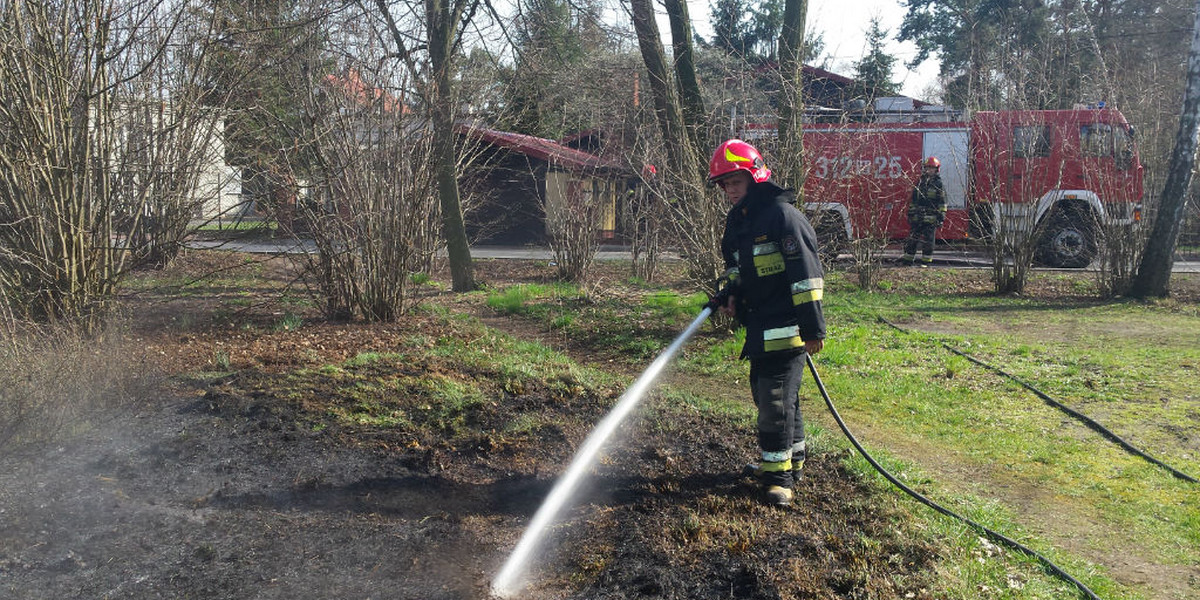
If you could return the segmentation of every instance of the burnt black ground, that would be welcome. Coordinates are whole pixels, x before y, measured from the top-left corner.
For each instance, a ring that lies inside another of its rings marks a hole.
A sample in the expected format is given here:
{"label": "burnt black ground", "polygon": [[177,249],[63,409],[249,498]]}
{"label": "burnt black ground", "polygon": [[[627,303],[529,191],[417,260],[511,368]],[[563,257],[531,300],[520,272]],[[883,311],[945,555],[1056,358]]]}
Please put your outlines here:
{"label": "burnt black ground", "polygon": [[511,523],[522,516],[523,503],[512,501],[542,494],[543,482],[522,479],[495,485],[470,485],[411,470],[388,456],[338,443],[329,435],[301,431],[265,408],[248,407],[227,415],[212,411],[205,400],[177,399],[107,423],[103,427],[65,445],[3,458],[0,479],[0,596],[16,598],[477,598],[501,551],[492,535],[470,524],[473,519]]}
{"label": "burnt black ground", "polygon": [[[489,373],[456,371],[451,358],[365,365],[364,372],[382,379],[424,369],[473,381],[492,396],[463,418],[467,428],[442,439],[434,422],[417,431],[343,425],[328,411],[345,400],[330,379],[312,375],[312,369],[344,361],[360,352],[394,349],[412,334],[478,336],[478,329],[419,317],[390,326],[325,323],[315,320],[296,331],[271,330],[272,307],[251,314],[220,312],[239,289],[214,289],[212,297],[145,297],[136,338],[174,379],[140,404],[87,417],[87,429],[50,446],[0,449],[0,598],[27,599],[484,599],[491,579],[576,447],[622,391],[581,389],[564,397],[553,385],[531,381],[513,393]],[[903,528],[910,520],[845,471],[838,453],[811,456],[793,508],[782,511],[761,505],[752,486],[736,474],[754,451],[753,434],[719,415],[682,409],[652,397],[593,471],[579,505],[570,508],[535,567],[527,598],[792,599],[929,598],[939,554],[933,543]],[[502,425],[534,410],[549,423],[517,436],[496,436]],[[218,350],[230,356],[230,375],[195,380],[193,374],[211,369]],[[394,398],[397,407],[419,417],[423,398]],[[288,378],[302,368],[311,371],[299,384]],[[293,397],[298,385],[307,386],[302,402]]]}
{"label": "burnt black ground", "polygon": [[[186,395],[107,420],[98,428],[63,445],[6,456],[0,462],[0,591],[5,598],[381,598],[460,599],[488,597],[487,584],[552,482],[549,474],[534,475],[504,468],[503,456],[457,450],[431,462],[426,451],[402,451],[388,445],[355,443],[354,432],[308,428],[304,416],[268,397],[244,397],[211,391],[204,397]],[[616,447],[590,479],[584,503],[569,512],[569,523],[552,539],[548,561],[535,565],[531,598],[655,598],[883,598],[921,590],[928,580],[933,551],[892,534],[887,515],[874,514],[858,497],[864,495],[830,456],[815,459],[793,510],[781,511],[759,506],[752,488],[731,470],[750,440],[697,415],[694,420],[649,428],[634,424],[627,442]],[[711,544],[688,538],[688,517],[726,514],[733,529],[749,524],[764,529],[761,537],[715,533]],[[864,530],[885,541],[872,551],[859,543]],[[560,441],[543,455],[560,462],[568,445]]]}

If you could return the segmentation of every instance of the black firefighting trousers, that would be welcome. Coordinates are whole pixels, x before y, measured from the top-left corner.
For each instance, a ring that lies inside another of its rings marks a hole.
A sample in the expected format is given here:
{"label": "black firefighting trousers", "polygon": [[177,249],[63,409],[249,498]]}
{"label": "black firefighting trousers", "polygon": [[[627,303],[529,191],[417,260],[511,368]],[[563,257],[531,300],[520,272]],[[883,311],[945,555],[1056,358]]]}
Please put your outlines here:
{"label": "black firefighting trousers", "polygon": [[805,457],[804,431],[798,392],[805,364],[805,353],[801,351],[794,353],[778,353],[750,359],[750,382],[752,395],[758,411],[757,425],[759,446],[762,452],[762,482],[766,485],[791,486],[793,482],[791,470],[794,463],[797,468]]}
{"label": "black firefighting trousers", "polygon": [[938,225],[933,223],[918,222],[911,224],[910,234],[906,242],[903,253],[907,256],[915,256],[915,252],[918,246],[920,246],[924,257],[930,257],[933,253],[935,241],[935,236]]}

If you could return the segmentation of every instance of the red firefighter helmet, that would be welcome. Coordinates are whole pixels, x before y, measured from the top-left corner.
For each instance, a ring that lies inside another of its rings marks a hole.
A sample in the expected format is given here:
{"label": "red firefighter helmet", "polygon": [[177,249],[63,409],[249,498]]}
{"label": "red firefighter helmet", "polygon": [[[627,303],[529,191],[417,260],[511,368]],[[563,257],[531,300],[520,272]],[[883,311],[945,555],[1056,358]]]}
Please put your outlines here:
{"label": "red firefighter helmet", "polygon": [[739,139],[730,139],[719,145],[710,160],[708,181],[711,183],[738,170],[745,170],[750,174],[755,182],[765,182],[771,174],[758,150],[751,145]]}
{"label": "red firefighter helmet", "polygon": [[940,168],[940,160],[936,157],[930,156],[923,161],[922,165],[925,167],[929,167]]}

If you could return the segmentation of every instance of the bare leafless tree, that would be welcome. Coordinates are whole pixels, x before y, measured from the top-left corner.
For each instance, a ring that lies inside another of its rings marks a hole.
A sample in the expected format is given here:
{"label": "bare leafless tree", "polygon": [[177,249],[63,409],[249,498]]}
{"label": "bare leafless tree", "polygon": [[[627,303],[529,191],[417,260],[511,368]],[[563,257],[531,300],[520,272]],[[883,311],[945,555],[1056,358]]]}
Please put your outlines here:
{"label": "bare leafless tree", "polygon": [[204,59],[204,45],[184,47],[174,43],[185,24],[186,3],[157,0],[133,1],[59,0],[47,2],[0,2],[0,297],[14,316],[45,321],[73,321],[90,331],[100,325],[122,276],[140,260],[169,258],[186,228],[186,221],[197,205],[198,171],[210,157],[215,116],[192,103],[193,72]]}
{"label": "bare leafless tree", "polygon": [[469,291],[476,286],[463,214],[462,199],[458,181],[460,160],[456,145],[455,125],[459,104],[454,91],[455,66],[469,29],[478,27],[488,9],[481,0],[426,0],[422,2],[397,2],[390,0],[359,1],[367,16],[381,24],[380,32],[391,46],[385,57],[396,57],[412,79],[412,83],[430,116],[432,127],[432,167],[436,169],[443,231],[447,246],[454,291]]}
{"label": "bare leafless tree", "polygon": [[1131,288],[1131,293],[1139,297],[1162,297],[1168,295],[1175,248],[1188,199],[1187,193],[1195,168],[1200,135],[1200,0],[1195,5],[1191,43],[1187,63],[1186,83],[1177,132],[1162,193],[1162,204],[1154,222],[1146,250]]}
{"label": "bare leafless tree", "polygon": [[803,191],[806,169],[804,162],[802,125],[803,115],[803,76],[804,36],[807,12],[807,0],[786,0],[784,6],[783,25],[779,42],[780,70],[780,99],[777,107],[778,119],[777,136],[780,151],[776,177],[785,186],[797,190],[799,202],[804,203]]}
{"label": "bare leafless tree", "polygon": [[631,14],[648,77],[663,146],[659,154],[666,159],[660,173],[660,188],[665,197],[671,218],[667,221],[689,266],[688,275],[697,289],[708,289],[721,271],[723,266],[719,251],[726,209],[720,197],[705,187],[706,156],[701,155],[690,141],[674,77],[669,70],[651,3],[646,0],[630,0]]}

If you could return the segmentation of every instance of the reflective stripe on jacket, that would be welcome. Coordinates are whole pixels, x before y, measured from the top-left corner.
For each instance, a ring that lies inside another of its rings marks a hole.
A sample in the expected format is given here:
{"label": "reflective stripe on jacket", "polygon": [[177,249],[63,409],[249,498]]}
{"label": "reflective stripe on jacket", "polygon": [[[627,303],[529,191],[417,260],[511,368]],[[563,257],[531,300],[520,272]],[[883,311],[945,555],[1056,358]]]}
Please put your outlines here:
{"label": "reflective stripe on jacket", "polygon": [[944,185],[939,175],[926,176],[922,175],[913,190],[909,207],[907,213],[909,221],[919,220],[926,216],[935,216],[939,224],[944,220],[946,212],[946,205]]}
{"label": "reflective stripe on jacket", "polygon": [[728,214],[722,244],[722,252],[727,273],[736,274],[733,293],[737,300],[737,317],[746,328],[746,341],[742,351],[742,357],[756,357],[770,352],[793,351],[802,348],[805,340],[824,339],[826,331],[822,309],[823,285],[823,270],[818,256],[816,235],[806,216],[793,205],[794,193],[769,182],[751,185],[747,194]]}

